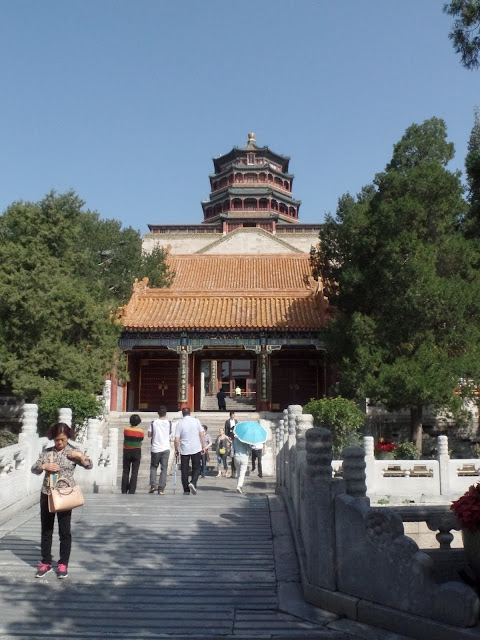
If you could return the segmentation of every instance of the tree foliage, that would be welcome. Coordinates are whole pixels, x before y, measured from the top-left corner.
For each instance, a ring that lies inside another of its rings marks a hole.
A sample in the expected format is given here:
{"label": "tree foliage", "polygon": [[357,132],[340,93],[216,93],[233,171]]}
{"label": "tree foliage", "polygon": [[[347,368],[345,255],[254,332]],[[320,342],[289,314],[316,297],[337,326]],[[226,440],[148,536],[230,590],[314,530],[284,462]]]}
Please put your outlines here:
{"label": "tree foliage", "polygon": [[480,238],[480,119],[478,109],[475,109],[474,117],[474,121],[468,145],[468,150],[465,162],[467,183],[468,185],[468,198],[470,206],[464,222],[464,227],[466,235],[471,238]]}
{"label": "tree foliage", "polygon": [[452,40],[455,52],[461,55],[462,65],[467,69],[477,69],[480,65],[480,2],[477,0],[452,0],[448,3],[444,4],[443,11],[449,15],[455,18],[453,26],[448,36]]}
{"label": "tree foliage", "polygon": [[73,192],[59,195],[51,192],[41,202],[15,202],[0,217],[0,383],[14,393],[30,401],[50,391],[66,389],[97,393],[101,390],[104,376],[112,364],[120,330],[114,321],[114,309],[127,298],[135,277],[150,276],[158,284],[162,284],[162,274],[168,275],[162,255],[157,254],[160,264],[155,273],[151,274],[151,259],[142,255],[140,235],[131,228],[124,229],[114,220],[100,220],[97,213],[82,210],[84,204]]}
{"label": "tree foliage", "polygon": [[365,421],[365,415],[352,400],[339,396],[334,398],[312,399],[303,407],[303,413],[312,415],[314,419],[314,425],[318,427],[323,427],[329,429],[332,433],[332,444],[335,455],[340,455],[345,447],[358,444],[359,435]]}
{"label": "tree foliage", "polygon": [[75,434],[75,439],[77,439],[81,433],[85,423],[90,418],[96,418],[100,413],[102,408],[101,403],[93,394],[86,393],[82,391],[59,390],[53,392],[47,393],[42,397],[39,403],[39,413],[38,428],[40,435],[44,435],[51,426],[58,422],[59,408],[69,407],[72,411],[72,424]]}
{"label": "tree foliage", "polygon": [[445,122],[433,117],[421,125],[413,124],[394,148],[393,155],[385,170],[355,198],[347,195],[340,198],[336,217],[329,216],[321,236],[321,249],[311,257],[320,275],[329,278],[332,302],[339,311],[327,330],[327,344],[340,368],[340,391],[348,397],[372,397],[394,410],[409,408],[411,412],[412,438],[420,447],[422,411],[424,407],[458,406],[458,396],[454,393],[459,377],[479,377],[480,334],[477,321],[480,302],[480,290],[477,246],[462,234],[461,224],[467,208],[459,175],[445,169],[453,154],[453,145],[447,142]]}

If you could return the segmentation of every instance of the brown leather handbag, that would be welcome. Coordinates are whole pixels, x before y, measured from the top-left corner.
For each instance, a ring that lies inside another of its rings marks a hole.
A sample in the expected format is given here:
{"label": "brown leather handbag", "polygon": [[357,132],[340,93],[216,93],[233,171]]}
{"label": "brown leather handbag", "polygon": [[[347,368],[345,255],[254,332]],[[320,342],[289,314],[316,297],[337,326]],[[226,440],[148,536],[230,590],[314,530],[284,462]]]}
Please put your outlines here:
{"label": "brown leather handbag", "polygon": [[50,514],[55,512],[71,510],[77,507],[84,505],[85,501],[81,489],[79,485],[70,486],[66,480],[60,477],[51,489],[48,498],[48,506]]}
{"label": "brown leather handbag", "polygon": [[[53,485],[53,481],[52,474],[50,474],[48,481],[50,492],[48,496],[48,508],[50,513],[55,513],[61,511],[68,511],[80,506],[84,505],[85,501],[80,486],[77,485],[71,486],[68,481],[64,478],[59,477]],[[51,454],[51,461],[53,461],[53,451]]]}

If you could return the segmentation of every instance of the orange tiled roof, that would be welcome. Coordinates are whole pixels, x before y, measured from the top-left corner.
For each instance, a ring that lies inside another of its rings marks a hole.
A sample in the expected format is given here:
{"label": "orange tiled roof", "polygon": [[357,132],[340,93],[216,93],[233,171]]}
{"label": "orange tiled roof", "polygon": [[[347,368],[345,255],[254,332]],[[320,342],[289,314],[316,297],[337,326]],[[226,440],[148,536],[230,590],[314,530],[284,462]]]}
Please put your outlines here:
{"label": "orange tiled roof", "polygon": [[184,291],[215,290],[233,291],[238,290],[260,290],[283,289],[300,290],[308,288],[307,277],[311,275],[309,256],[304,254],[272,255],[265,256],[251,255],[195,255],[170,255],[167,262],[176,275],[171,289]]}
{"label": "orange tiled roof", "polygon": [[312,278],[308,255],[232,256],[219,255],[169,256],[168,263],[176,273],[171,287],[163,289],[150,289],[145,281],[136,285],[131,299],[122,312],[121,319],[126,329],[148,330],[211,329],[223,330],[244,329],[319,330],[326,324],[326,304],[317,282]]}

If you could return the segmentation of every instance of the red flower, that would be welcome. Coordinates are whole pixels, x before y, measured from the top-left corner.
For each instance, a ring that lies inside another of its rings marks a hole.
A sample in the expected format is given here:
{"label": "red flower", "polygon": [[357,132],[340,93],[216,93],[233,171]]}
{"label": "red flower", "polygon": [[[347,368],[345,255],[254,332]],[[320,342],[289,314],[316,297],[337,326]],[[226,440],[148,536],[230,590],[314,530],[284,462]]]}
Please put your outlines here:
{"label": "red flower", "polygon": [[393,443],[388,439],[386,438],[380,437],[376,445],[375,446],[375,450],[379,451],[383,451],[390,452],[394,450],[397,446],[397,445]]}
{"label": "red flower", "polygon": [[475,531],[480,528],[480,482],[476,485],[472,485],[465,494],[455,501],[453,501],[450,508],[454,511],[460,522],[463,527],[471,531]]}

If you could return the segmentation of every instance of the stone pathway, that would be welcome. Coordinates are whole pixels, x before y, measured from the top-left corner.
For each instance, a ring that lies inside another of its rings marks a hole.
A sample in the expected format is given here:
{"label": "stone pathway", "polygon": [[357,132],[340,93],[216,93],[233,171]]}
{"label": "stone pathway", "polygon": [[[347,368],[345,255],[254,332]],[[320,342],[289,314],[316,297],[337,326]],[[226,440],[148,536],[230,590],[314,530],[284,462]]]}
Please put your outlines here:
{"label": "stone pathway", "polygon": [[[273,481],[248,481],[243,496],[232,490],[235,485],[233,480],[209,478],[202,480],[198,496],[184,496],[181,485],[174,496],[170,488],[164,497],[139,492],[135,495],[107,494],[87,495],[87,506],[74,512],[72,525],[73,547],[68,579],[59,581],[53,572],[40,579],[34,577],[39,551],[40,523],[38,505],[6,523],[0,530],[0,640],[44,638],[95,638],[130,639],[169,637],[176,640],[183,638],[324,638],[328,640],[401,640],[400,636],[346,620],[340,620],[332,614],[307,605],[301,596],[297,563],[282,502],[273,492]],[[55,531],[54,554],[58,552],[58,539]]]}

